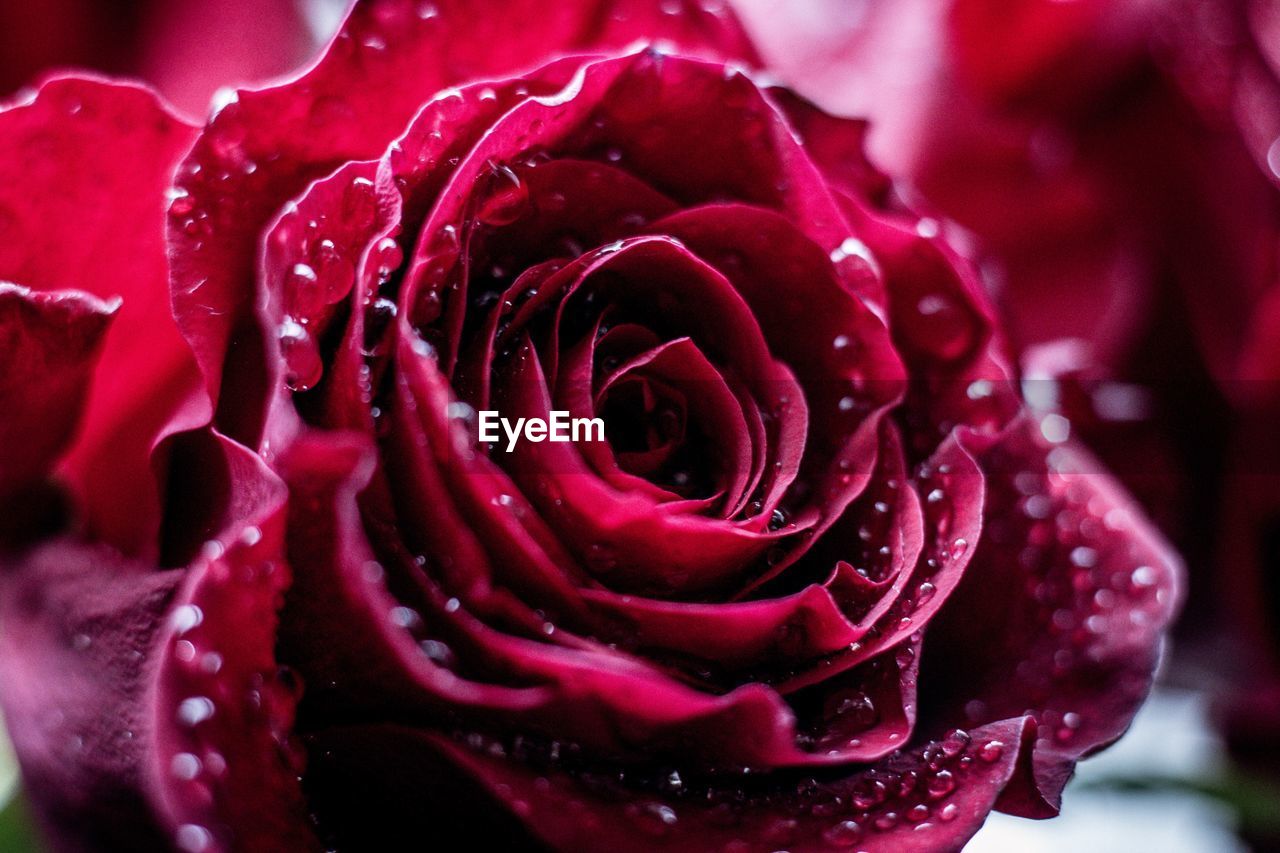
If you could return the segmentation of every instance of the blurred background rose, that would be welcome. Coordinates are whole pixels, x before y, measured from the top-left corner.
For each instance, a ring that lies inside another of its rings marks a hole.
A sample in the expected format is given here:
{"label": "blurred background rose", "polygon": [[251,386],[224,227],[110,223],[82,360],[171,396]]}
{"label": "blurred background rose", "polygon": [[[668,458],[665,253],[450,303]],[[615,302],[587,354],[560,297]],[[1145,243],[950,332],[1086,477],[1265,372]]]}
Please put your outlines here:
{"label": "blurred background rose", "polygon": [[[994,816],[970,850],[1223,851],[1280,849],[1280,476],[1280,87],[1280,4],[1249,0],[732,0],[777,75],[832,112],[871,118],[870,157],[894,179],[886,201],[933,214],[980,268],[1006,315],[1030,400],[1061,413],[1124,479],[1186,555],[1193,581],[1177,643],[1160,688],[1119,748],[1083,765],[1062,817],[1046,824]],[[147,80],[189,116],[204,117],[218,88],[275,78],[307,62],[340,21],[346,0],[0,0],[0,99],[55,69],[76,67]],[[33,844],[10,759],[0,751],[0,851],[30,850]]]}
{"label": "blurred background rose", "polygon": [[50,70],[75,67],[93,69],[109,75],[143,79],[155,86],[172,104],[192,116],[204,117],[214,93],[220,87],[263,80],[288,72],[308,60],[339,19],[344,3],[325,0],[56,0],[3,0],[0,4],[0,97],[6,97]]}

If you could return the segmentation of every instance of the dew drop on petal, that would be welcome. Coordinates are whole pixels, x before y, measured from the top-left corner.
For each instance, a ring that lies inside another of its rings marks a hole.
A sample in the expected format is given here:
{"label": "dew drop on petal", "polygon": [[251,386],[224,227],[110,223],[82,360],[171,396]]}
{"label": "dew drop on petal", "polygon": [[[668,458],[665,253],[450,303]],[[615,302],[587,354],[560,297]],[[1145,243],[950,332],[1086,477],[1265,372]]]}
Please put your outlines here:
{"label": "dew drop on petal", "polygon": [[529,188],[513,170],[506,166],[496,164],[491,166],[486,193],[479,203],[475,216],[479,221],[492,226],[502,226],[511,224],[523,216],[529,206]]}
{"label": "dew drop on petal", "polygon": [[177,848],[185,853],[202,853],[210,847],[213,841],[212,834],[204,827],[192,824],[183,824],[176,829],[174,842]]}
{"label": "dew drop on petal", "polygon": [[211,718],[215,712],[214,702],[210,698],[203,696],[194,696],[183,700],[179,705],[177,713],[177,718],[180,723],[186,726],[191,727]]}

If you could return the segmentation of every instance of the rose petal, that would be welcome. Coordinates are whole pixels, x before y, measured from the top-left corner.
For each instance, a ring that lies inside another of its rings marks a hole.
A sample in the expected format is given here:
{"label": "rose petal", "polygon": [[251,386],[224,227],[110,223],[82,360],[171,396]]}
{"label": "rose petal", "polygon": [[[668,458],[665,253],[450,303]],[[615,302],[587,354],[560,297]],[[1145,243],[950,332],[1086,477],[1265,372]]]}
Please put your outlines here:
{"label": "rose petal", "polygon": [[152,92],[136,86],[65,77],[44,83],[33,101],[0,111],[0,277],[39,290],[74,288],[105,298],[121,297],[124,304],[106,340],[92,384],[79,436],[63,466],[79,504],[84,507],[88,532],[127,551],[153,556],[161,500],[148,458],[161,436],[199,422],[206,405],[199,397],[194,364],[169,312],[163,242],[164,197],[175,163],[193,139],[193,130],[165,111]]}
{"label": "rose petal", "polygon": [[77,849],[110,844],[125,849],[162,849],[167,838],[155,820],[148,796],[146,753],[153,749],[148,704],[153,695],[148,653],[159,637],[168,606],[182,578],[181,570],[159,571],[151,564],[134,561],[106,546],[59,539],[39,547],[20,561],[5,561],[0,599],[0,673],[6,726],[20,762],[30,799],[52,839]]}
{"label": "rose petal", "polygon": [[72,439],[83,410],[102,341],[119,303],[106,303],[90,295],[74,291],[33,292],[19,286],[0,282],[0,362],[6,366],[0,377],[0,411],[7,413],[0,425],[0,497],[8,498],[45,476]]}
{"label": "rose petal", "polygon": [[1176,557],[1115,482],[1078,446],[1048,442],[1035,421],[1023,416],[997,439],[974,440],[988,475],[987,528],[965,577],[927,633],[922,704],[939,727],[1031,710],[1041,726],[1034,754],[1035,784],[1012,787],[1001,799],[1001,809],[1028,816],[1054,815],[1075,761],[1120,737],[1148,692],[1164,632],[1177,606],[1182,570]]}
{"label": "rose petal", "polygon": [[[1006,781],[1024,772],[1025,744],[1034,734],[1034,724],[1022,717],[988,725],[965,736],[958,751],[943,751],[941,742],[890,757],[876,767],[841,778],[807,783],[765,777],[761,784],[741,783],[747,794],[739,801],[736,785],[712,786],[709,798],[696,783],[679,780],[675,791],[587,774],[585,779],[557,768],[531,767],[497,749],[470,748],[441,736],[390,725],[335,729],[315,736],[317,760],[309,780],[322,820],[337,841],[368,838],[364,833],[420,828],[445,842],[474,843],[500,839],[518,848],[536,841],[556,849],[608,848],[623,851],[646,851],[655,848],[754,851],[856,847],[861,850],[919,852],[959,848],[979,829]],[[442,778],[454,779],[447,797],[408,796],[409,791],[432,791]],[[491,816],[497,807],[515,819],[473,820],[476,815]]]}

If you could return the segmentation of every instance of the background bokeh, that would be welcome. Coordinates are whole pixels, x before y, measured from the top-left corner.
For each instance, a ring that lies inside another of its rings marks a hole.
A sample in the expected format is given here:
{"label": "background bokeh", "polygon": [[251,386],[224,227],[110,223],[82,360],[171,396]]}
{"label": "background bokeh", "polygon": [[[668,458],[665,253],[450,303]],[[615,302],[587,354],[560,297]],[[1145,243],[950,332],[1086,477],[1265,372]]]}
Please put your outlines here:
{"label": "background bokeh", "polygon": [[[732,0],[777,76],[832,112],[869,118],[869,158],[892,178],[884,202],[931,215],[980,269],[1004,315],[1029,401],[1061,412],[1127,484],[1185,556],[1191,581],[1185,611],[1153,697],[1119,745],[1080,766],[1059,819],[1038,823],[995,815],[967,849],[981,851],[1221,851],[1280,850],[1280,355],[1280,3],[1262,0]],[[345,0],[0,0],[0,100],[62,68],[81,68],[148,81],[179,109],[198,120],[226,86],[269,80],[309,61],[342,19]],[[36,829],[28,821],[12,756],[0,737],[0,853],[40,849]]]}

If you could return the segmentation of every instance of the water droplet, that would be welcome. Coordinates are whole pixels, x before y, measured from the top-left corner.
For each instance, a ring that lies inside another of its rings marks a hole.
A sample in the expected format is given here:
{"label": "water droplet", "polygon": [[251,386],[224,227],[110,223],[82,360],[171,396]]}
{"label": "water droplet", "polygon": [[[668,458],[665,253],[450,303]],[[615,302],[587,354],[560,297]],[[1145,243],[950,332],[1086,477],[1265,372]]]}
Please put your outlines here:
{"label": "water droplet", "polygon": [[878,719],[878,713],[873,700],[863,692],[857,691],[847,691],[835,694],[829,702],[833,714],[859,728],[864,729],[873,725]]}
{"label": "water droplet", "polygon": [[185,853],[202,853],[208,849],[213,841],[212,835],[208,829],[194,824],[183,824],[176,829],[174,841],[177,847]]}
{"label": "water droplet", "polygon": [[305,391],[316,385],[323,373],[323,367],[318,346],[312,339],[305,327],[291,316],[286,316],[279,328],[279,340],[281,351],[287,367],[286,384],[293,391]]}
{"label": "water droplet", "polygon": [[875,808],[886,800],[888,792],[884,783],[877,779],[862,779],[854,786],[850,798],[852,805],[859,810],[869,810]]}
{"label": "water droplet", "polygon": [[290,272],[288,282],[288,286],[292,288],[309,288],[314,287],[318,279],[316,272],[309,264],[303,263],[296,263]]}
{"label": "water droplet", "polygon": [[201,770],[201,763],[198,757],[190,753],[182,752],[174,755],[170,765],[171,774],[179,780],[190,781],[196,778]]}
{"label": "water droplet", "polygon": [[318,281],[317,289],[326,304],[331,304],[337,301],[349,290],[354,278],[354,266],[346,259],[333,241],[327,238],[321,240],[316,247],[313,258],[313,265]]}
{"label": "water droplet", "polygon": [[384,281],[403,263],[403,253],[397,241],[391,237],[384,237],[379,241],[374,250],[377,263],[379,277]]}
{"label": "water droplet", "polygon": [[456,662],[456,658],[451,648],[446,644],[437,640],[424,640],[419,645],[424,654],[437,665],[450,669]]}
{"label": "water droplet", "polygon": [[987,380],[976,380],[967,387],[966,395],[972,400],[980,400],[991,396],[993,392],[993,384]]}
{"label": "water droplet", "polygon": [[215,707],[212,700],[204,696],[194,696],[183,700],[179,705],[177,713],[177,718],[180,723],[186,726],[193,727],[206,720],[210,719],[215,713]]}
{"label": "water droplet", "polygon": [[915,317],[909,317],[903,325],[903,332],[908,336],[915,347],[940,359],[953,360],[964,356],[972,347],[978,333],[978,326],[970,310],[959,302],[950,293],[936,292],[921,296],[917,301]]}
{"label": "water droplet", "polygon": [[863,833],[861,826],[853,820],[843,820],[827,829],[823,836],[824,840],[829,844],[836,847],[846,847],[854,844],[859,840]]}
{"label": "water droplet", "polygon": [[848,237],[834,250],[830,254],[831,262],[838,263],[850,257],[858,257],[874,265],[874,256],[868,247],[861,241],[853,237]]}
{"label": "water droplet", "polygon": [[491,164],[484,196],[480,202],[476,211],[476,217],[479,221],[492,226],[502,226],[511,224],[524,215],[529,203],[529,188],[513,170],[504,165]]}
{"label": "water droplet", "polygon": [[940,799],[950,794],[955,788],[956,783],[953,774],[948,770],[943,769],[938,771],[929,777],[926,783],[926,792],[931,799]]}
{"label": "water droplet", "polygon": [[640,819],[642,828],[654,834],[663,835],[678,823],[678,816],[675,810],[666,804],[653,802],[640,805],[635,812]]}
{"label": "water droplet", "polygon": [[1064,442],[1070,437],[1070,423],[1063,415],[1052,413],[1047,415],[1041,420],[1040,429],[1041,433],[1046,440],[1052,443],[1059,444]]}
{"label": "water droplet", "polygon": [[170,202],[169,213],[172,217],[179,218],[187,217],[195,208],[195,201],[185,189],[178,187],[173,187],[166,192]]}
{"label": "water droplet", "polygon": [[344,221],[358,230],[369,228],[375,222],[377,214],[377,199],[375,186],[371,180],[363,177],[356,177],[346,189],[343,196]]}
{"label": "water droplet", "polygon": [[1158,579],[1157,573],[1151,566],[1143,565],[1134,569],[1130,576],[1131,583],[1136,587],[1142,588],[1154,586]]}
{"label": "water droplet", "polygon": [[1004,744],[998,740],[991,740],[981,746],[978,751],[978,757],[985,762],[993,763],[999,760],[1003,754]]}
{"label": "water droplet", "polygon": [[[971,739],[968,733],[960,729],[953,729],[946,734],[940,744],[945,755],[949,758],[953,758],[960,754],[967,748]],[[969,705],[974,706],[973,710],[977,711],[981,703],[970,702]],[[966,705],[966,713],[970,709]]]}
{"label": "water droplet", "polygon": [[178,635],[184,634],[202,623],[203,619],[203,612],[197,605],[187,604],[176,608],[171,619],[171,625],[174,631]]}
{"label": "water droplet", "polygon": [[390,612],[389,617],[392,623],[402,628],[411,629],[421,625],[421,618],[419,614],[411,608],[403,606],[396,606]]}

